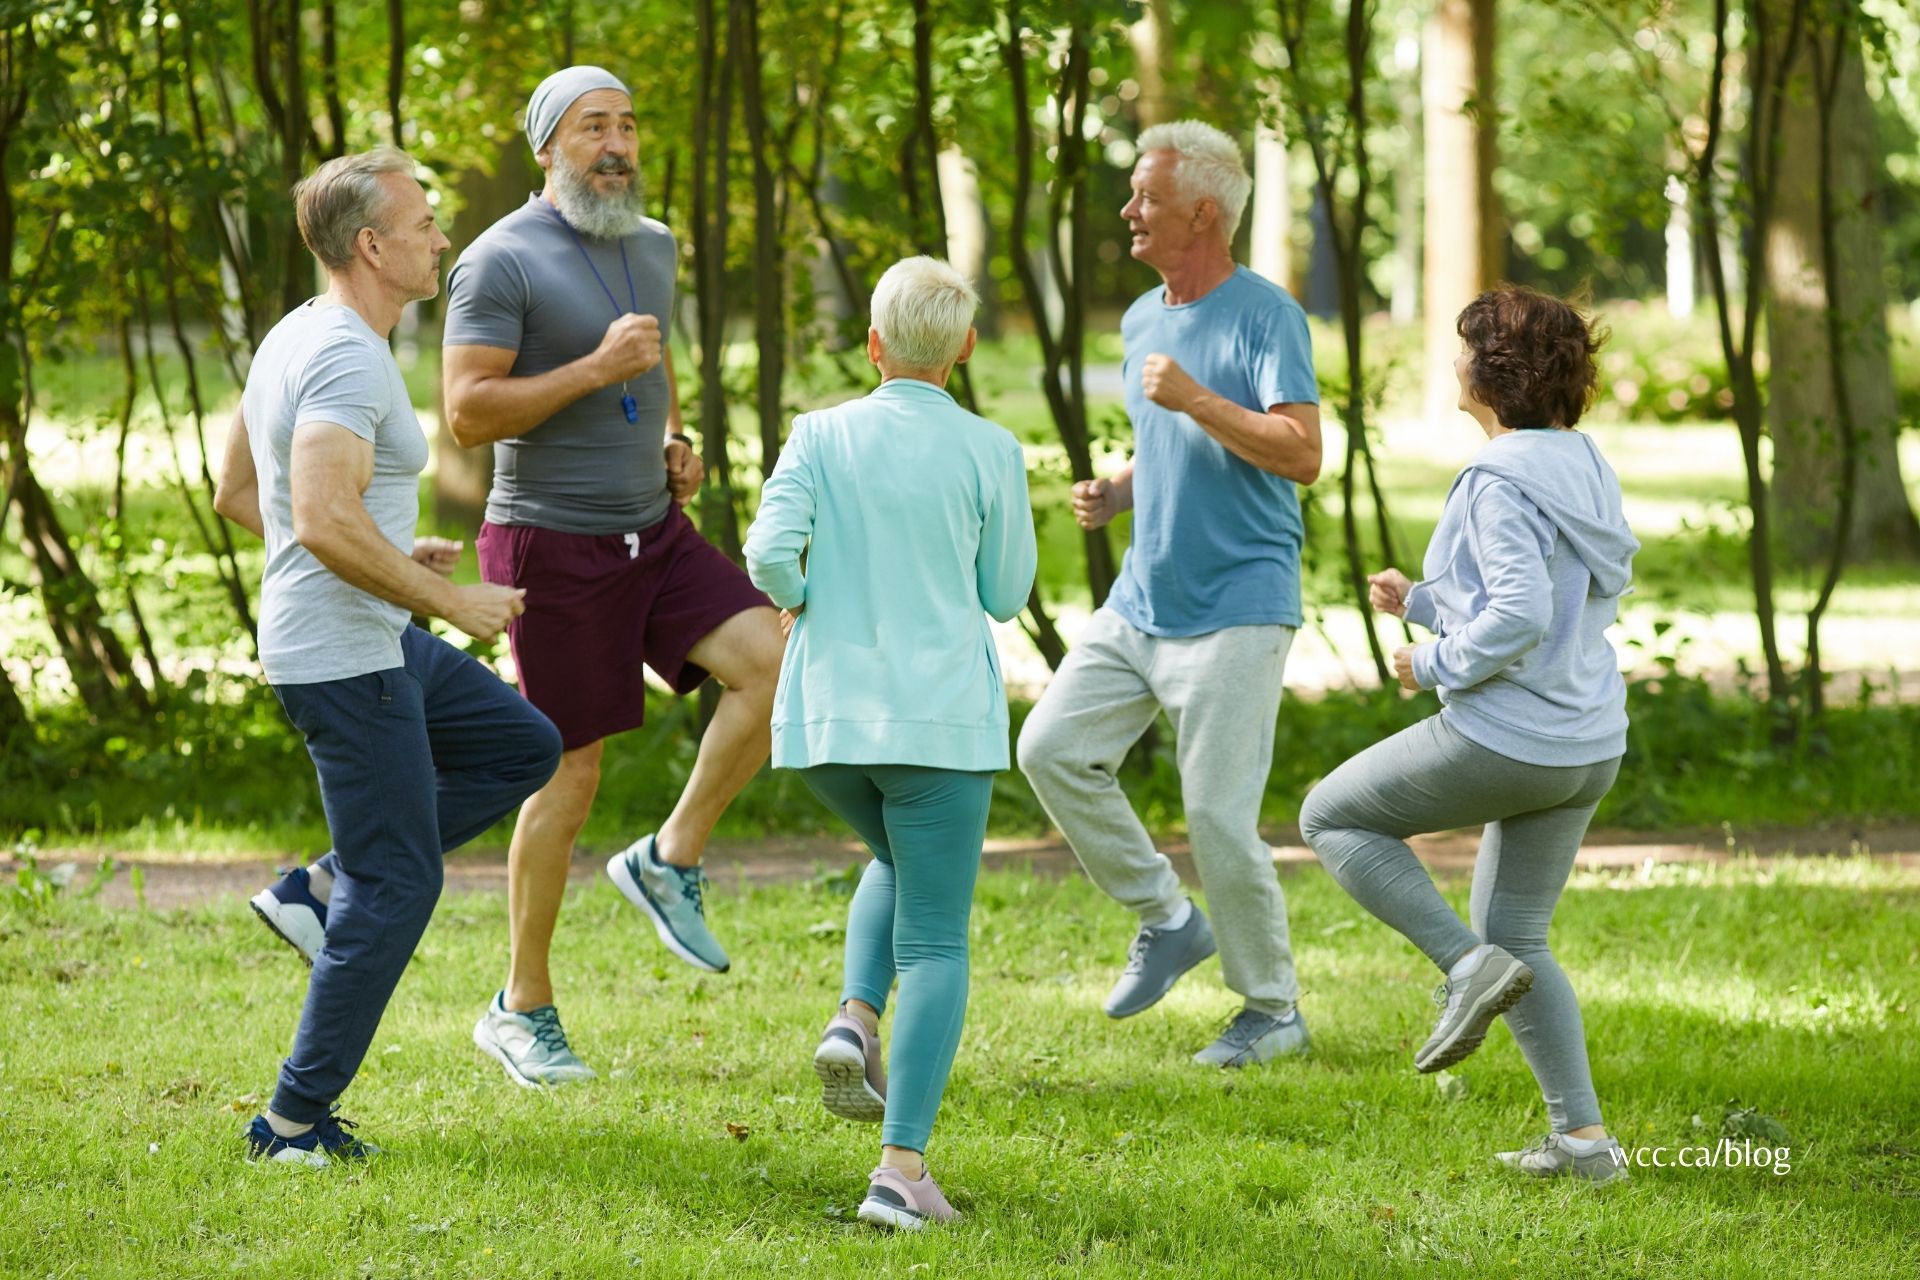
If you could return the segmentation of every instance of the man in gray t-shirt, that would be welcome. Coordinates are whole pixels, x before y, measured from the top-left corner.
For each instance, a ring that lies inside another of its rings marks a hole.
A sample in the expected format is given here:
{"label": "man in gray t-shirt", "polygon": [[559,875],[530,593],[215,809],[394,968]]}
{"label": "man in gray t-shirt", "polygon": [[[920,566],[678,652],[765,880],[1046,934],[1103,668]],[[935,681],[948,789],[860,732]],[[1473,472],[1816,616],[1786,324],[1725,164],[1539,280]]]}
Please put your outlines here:
{"label": "man in gray t-shirt", "polygon": [[332,1113],[356,1072],[438,900],[444,853],[490,827],[553,774],[562,744],[549,720],[465,652],[409,623],[412,613],[438,615],[476,638],[491,639],[521,610],[524,591],[492,584],[456,585],[448,580],[460,548],[441,539],[414,539],[418,479],[428,448],[386,339],[408,303],[437,293],[439,256],[448,246],[405,153],[386,148],[329,161],[295,190],[301,236],[328,272],[328,291],[291,311],[258,346],[227,444],[214,508],[267,541],[258,642],[268,680],[314,761],[333,848],[310,868],[297,868],[252,899],[255,913],[314,966],[297,1033],[269,1106],[245,1134],[254,1158],[313,1165],[371,1153]]}
{"label": "man in gray t-shirt", "polygon": [[478,546],[485,579],[526,590],[526,612],[507,628],[522,692],[560,728],[565,750],[554,780],[525,806],[509,852],[511,954],[507,981],[475,1028],[475,1040],[520,1084],[555,1083],[591,1075],[567,1045],[554,1008],[548,956],[576,836],[591,812],[604,738],[642,724],[647,696],[643,664],[682,694],[714,675],[725,688],[681,800],[659,828],[610,860],[609,874],[675,953],[703,970],[725,972],[729,959],[705,924],[700,859],[715,821],[768,756],[771,703],[783,646],[775,611],[736,565],[702,539],[681,508],[700,486],[702,467],[684,434],[661,330],[673,307],[676,245],[667,227],[642,215],[635,169],[637,138],[631,98],[622,82],[598,67],[570,67],[545,79],[529,101],[525,130],[547,179],[543,190],[481,234],[464,252],[449,279],[443,370],[448,429],[463,446],[493,445],[495,477]]}

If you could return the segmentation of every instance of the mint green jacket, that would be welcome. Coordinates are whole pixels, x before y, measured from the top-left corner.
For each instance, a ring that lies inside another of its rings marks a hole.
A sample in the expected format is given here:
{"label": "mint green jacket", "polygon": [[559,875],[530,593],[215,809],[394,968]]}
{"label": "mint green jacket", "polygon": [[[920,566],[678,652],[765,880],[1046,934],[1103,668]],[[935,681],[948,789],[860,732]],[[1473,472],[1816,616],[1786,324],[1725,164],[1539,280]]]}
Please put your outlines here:
{"label": "mint green jacket", "polygon": [[804,606],[786,646],[772,715],[774,767],[803,768],[821,764],[902,764],[970,771],[1003,770],[1009,763],[1009,721],[1000,665],[987,617],[1008,621],[1026,605],[1038,557],[1022,450],[1008,430],[962,409],[946,391],[923,381],[893,378],[865,398],[799,416],[768,481],[744,549],[751,580],[784,609]]}

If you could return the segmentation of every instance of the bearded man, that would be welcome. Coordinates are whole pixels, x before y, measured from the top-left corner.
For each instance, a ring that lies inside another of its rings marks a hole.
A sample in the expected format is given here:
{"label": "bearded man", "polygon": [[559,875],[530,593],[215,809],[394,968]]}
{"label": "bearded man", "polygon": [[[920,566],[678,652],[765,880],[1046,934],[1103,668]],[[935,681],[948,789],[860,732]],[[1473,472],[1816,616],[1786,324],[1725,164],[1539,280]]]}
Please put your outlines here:
{"label": "bearded man", "polygon": [[551,782],[524,803],[509,850],[510,953],[507,981],[476,1024],[473,1038],[517,1084],[530,1087],[590,1078],[594,1073],[573,1053],[555,1007],[548,957],[575,842],[596,795],[604,739],[642,724],[646,694],[642,664],[683,695],[713,676],[725,687],[683,793],[664,823],[611,858],[607,873],[678,957],[708,972],[726,972],[730,960],[706,925],[701,857],[718,817],[769,756],[771,705],[784,643],[776,611],[739,568],[702,538],[682,509],[700,487],[704,468],[682,429],[671,364],[661,337],[672,308],[677,244],[667,227],[642,213],[636,120],[628,87],[601,67],[571,66],[544,79],[528,103],[524,130],[546,178],[544,189],[481,234],[461,255],[449,280],[443,359],[444,402],[451,434],[462,447],[493,446],[495,475],[477,548],[485,581],[523,589],[525,612],[507,629],[522,691],[560,730],[564,752]]}

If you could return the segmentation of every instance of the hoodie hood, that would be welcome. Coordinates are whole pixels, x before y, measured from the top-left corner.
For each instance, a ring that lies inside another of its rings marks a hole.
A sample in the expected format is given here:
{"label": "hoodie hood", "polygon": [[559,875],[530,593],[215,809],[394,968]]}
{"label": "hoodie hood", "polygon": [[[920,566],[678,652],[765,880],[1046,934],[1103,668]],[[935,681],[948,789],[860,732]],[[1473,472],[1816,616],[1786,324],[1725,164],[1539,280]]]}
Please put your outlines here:
{"label": "hoodie hood", "polygon": [[1624,594],[1631,582],[1632,558],[1641,546],[1625,521],[1618,478],[1588,435],[1573,430],[1521,430],[1491,439],[1461,474],[1461,481],[1478,470],[1514,484],[1559,530],[1591,573],[1593,596],[1614,597]]}

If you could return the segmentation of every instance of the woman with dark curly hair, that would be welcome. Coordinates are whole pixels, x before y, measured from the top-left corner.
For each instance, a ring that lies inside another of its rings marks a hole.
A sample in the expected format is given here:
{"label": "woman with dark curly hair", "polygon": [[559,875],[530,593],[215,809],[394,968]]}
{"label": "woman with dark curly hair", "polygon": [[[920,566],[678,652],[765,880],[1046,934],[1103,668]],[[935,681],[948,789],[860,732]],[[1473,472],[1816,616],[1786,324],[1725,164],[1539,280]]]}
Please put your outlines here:
{"label": "woman with dark curly hair", "polygon": [[[1592,1084],[1578,1002],[1548,946],[1548,925],[1592,815],[1616,777],[1626,742],[1625,687],[1605,631],[1614,621],[1638,545],[1625,522],[1618,480],[1590,438],[1574,429],[1594,392],[1599,335],[1574,306],[1510,285],[1478,296],[1459,316],[1461,407],[1481,425],[1489,441],[1456,478],[1428,549],[1421,582],[1390,568],[1370,577],[1372,606],[1430,630],[1437,639],[1397,650],[1394,669],[1405,689],[1438,689],[1442,712],[1347,760],[1308,794],[1300,816],[1304,837],[1336,880],[1366,909],[1408,937],[1443,971],[1438,1025],[1414,1058],[1418,1071],[1438,1071],[1472,1054],[1503,1012],[1542,1090],[1553,1130],[1532,1148],[1498,1155],[1505,1165],[1536,1176],[1570,1175],[1598,1182],[1627,1174],[1621,1148],[1605,1131]],[[1409,835],[1484,823],[1467,926],[1452,912],[1404,840]]]}

